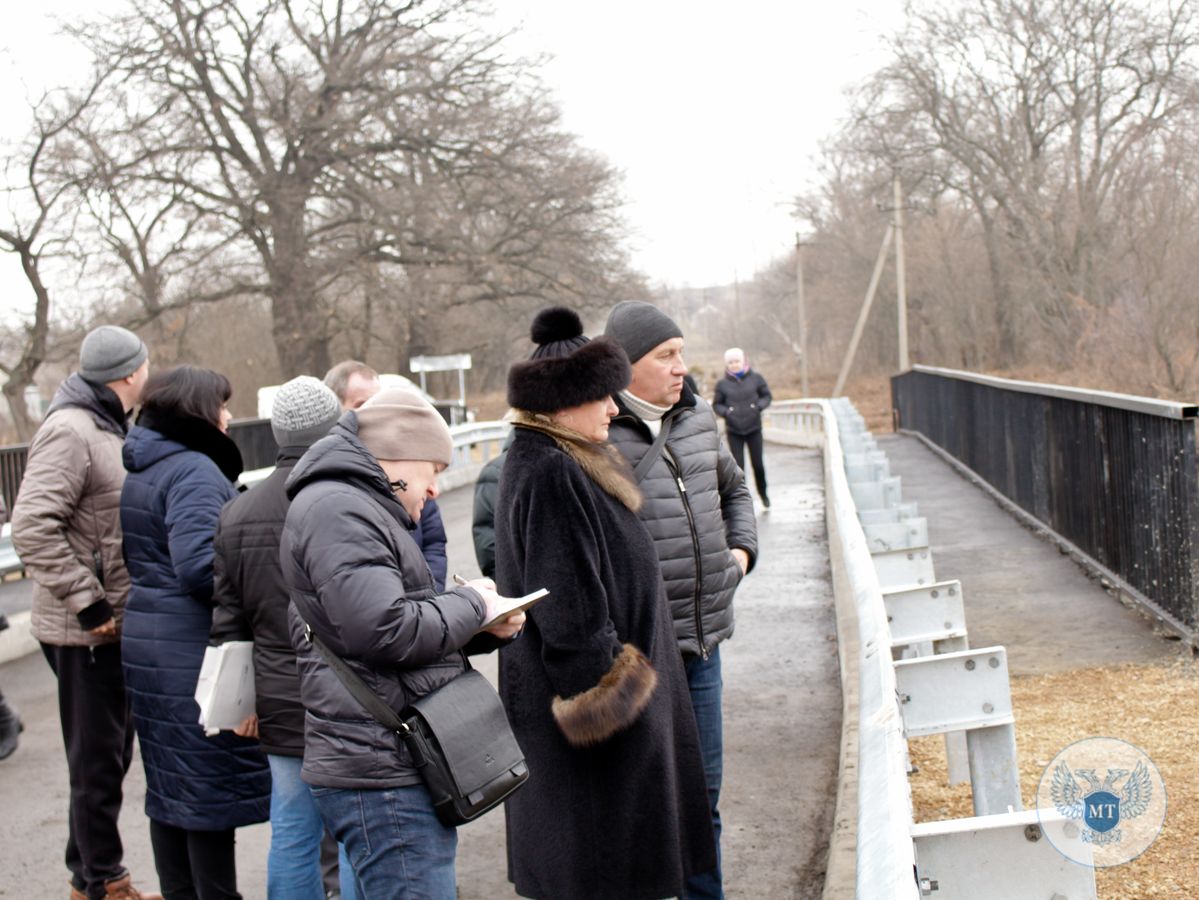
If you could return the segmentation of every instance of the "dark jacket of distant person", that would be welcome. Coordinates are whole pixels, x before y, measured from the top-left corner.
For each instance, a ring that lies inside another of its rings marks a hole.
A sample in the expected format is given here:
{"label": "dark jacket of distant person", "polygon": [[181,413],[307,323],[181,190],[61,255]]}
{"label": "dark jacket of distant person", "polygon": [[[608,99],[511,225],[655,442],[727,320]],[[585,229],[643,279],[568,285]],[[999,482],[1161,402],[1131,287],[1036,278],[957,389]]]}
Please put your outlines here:
{"label": "dark jacket of distant person", "polygon": [[477,563],[484,576],[494,578],[495,570],[495,509],[501,471],[514,435],[511,431],[504,442],[500,453],[484,465],[476,481],[472,509],[472,534]]}
{"label": "dark jacket of distant person", "polygon": [[772,395],[763,376],[751,368],[739,376],[728,372],[716,383],[713,404],[715,414],[725,419],[727,431],[739,435],[749,435],[762,429],[761,413],[770,406]]}
{"label": "dark jacket of distant person", "polygon": [[211,636],[214,643],[253,640],[256,708],[261,746],[266,753],[284,756],[302,757],[304,746],[304,712],[288,618],[289,596],[279,563],[279,547],[289,502],[284,486],[305,447],[281,447],[272,474],[224,507],[215,537],[214,580],[214,609]]}

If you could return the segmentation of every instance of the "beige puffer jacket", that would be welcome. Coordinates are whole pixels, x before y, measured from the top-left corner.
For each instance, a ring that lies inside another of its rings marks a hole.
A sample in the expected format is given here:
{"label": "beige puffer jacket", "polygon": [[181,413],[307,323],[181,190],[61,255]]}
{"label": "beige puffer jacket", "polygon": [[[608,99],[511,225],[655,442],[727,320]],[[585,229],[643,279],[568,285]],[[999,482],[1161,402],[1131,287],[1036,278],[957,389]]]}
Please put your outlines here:
{"label": "beige puffer jacket", "polygon": [[[118,641],[122,616],[130,585],[123,559],[119,510],[121,493],[126,473],[122,461],[123,438],[116,427],[102,428],[97,418],[110,418],[95,398],[95,410],[73,405],[58,407],[65,391],[72,403],[85,403],[92,388],[75,374],[63,385],[30,446],[26,468],[12,515],[13,545],[34,582],[30,630],[39,641],[54,645],[86,646]],[[116,619],[118,634],[110,637],[87,633],[77,617],[80,612],[104,600],[84,617],[96,627],[110,617]]]}

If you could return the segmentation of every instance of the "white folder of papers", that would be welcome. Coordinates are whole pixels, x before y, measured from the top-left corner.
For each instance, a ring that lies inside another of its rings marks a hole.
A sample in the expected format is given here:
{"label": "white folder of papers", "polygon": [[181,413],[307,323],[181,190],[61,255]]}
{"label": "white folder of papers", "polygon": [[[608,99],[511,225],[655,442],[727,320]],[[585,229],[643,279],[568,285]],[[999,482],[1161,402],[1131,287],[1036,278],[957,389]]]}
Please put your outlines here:
{"label": "white folder of papers", "polygon": [[195,691],[195,699],[200,708],[199,723],[204,729],[206,735],[213,735],[222,730],[233,730],[255,712],[255,686],[253,662],[253,641],[232,641],[220,645],[207,647]]}

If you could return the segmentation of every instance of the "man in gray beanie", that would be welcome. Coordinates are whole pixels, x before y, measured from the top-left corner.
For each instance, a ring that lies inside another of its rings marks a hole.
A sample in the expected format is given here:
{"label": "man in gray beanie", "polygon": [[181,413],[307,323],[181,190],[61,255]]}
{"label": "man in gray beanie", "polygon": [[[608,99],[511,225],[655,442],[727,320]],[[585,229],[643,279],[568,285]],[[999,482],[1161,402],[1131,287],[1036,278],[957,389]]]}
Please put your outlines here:
{"label": "man in gray beanie", "polygon": [[60,717],[69,773],[70,790],[66,863],[71,873],[72,900],[103,897],[140,898],[123,863],[123,847],[118,828],[123,779],[131,760],[133,734],[121,663],[120,630],[130,584],[123,557],[119,502],[125,475],[122,452],[129,415],[138,402],[149,373],[148,350],[139,337],[123,328],[107,325],[91,330],[82,343],[78,370],[61,384],[28,450],[26,469],[12,515],[12,542],[33,582],[31,629],[57,679]]}
{"label": "man in gray beanie", "polygon": [[687,879],[685,897],[723,897],[719,849],[721,825],[718,804],[722,775],[722,686],[719,643],[733,634],[733,597],[740,580],[754,564],[757,552],[756,522],[751,497],[739,467],[721,441],[712,408],[685,383],[684,340],[681,329],[670,317],[649,303],[628,300],[613,307],[604,332],[623,346],[632,364],[632,381],[615,399],[620,412],[609,424],[609,439],[631,463],[645,499],[639,513],[654,537],[696,716],[718,852],[717,869]]}
{"label": "man in gray beanie", "polygon": [[144,343],[134,333],[118,326],[105,325],[97,328],[86,335],[81,346],[79,373],[82,378],[94,384],[103,384],[126,377],[140,367],[148,359],[148,351]]}
{"label": "man in gray beanie", "polygon": [[[274,397],[270,427],[279,447],[274,472],[250,490],[230,502],[222,511],[214,541],[214,612],[211,636],[214,644],[237,640],[254,642],[256,714],[236,731],[244,736],[258,736],[272,773],[271,820],[271,845],[268,857],[268,895],[272,897],[324,897],[319,860],[324,827],[309,787],[300,780],[304,743],[304,710],[288,622],[289,594],[281,572],[279,546],[289,505],[285,485],[296,464],[309,447],[327,434],[343,413],[336,394],[321,381],[311,376],[299,376],[282,385]],[[347,900],[358,897],[353,871],[343,856],[341,868],[342,896]]]}

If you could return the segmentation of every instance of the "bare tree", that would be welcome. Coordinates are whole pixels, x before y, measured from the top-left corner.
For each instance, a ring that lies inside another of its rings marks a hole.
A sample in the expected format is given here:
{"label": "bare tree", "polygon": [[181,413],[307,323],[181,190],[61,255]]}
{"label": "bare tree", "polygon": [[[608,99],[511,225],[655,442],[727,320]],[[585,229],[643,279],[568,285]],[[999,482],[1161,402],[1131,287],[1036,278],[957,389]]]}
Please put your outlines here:
{"label": "bare tree", "polygon": [[982,223],[999,312],[1003,357],[1014,356],[1012,328],[1003,318],[1013,301],[1009,278],[1002,275],[1005,242],[1043,282],[1030,305],[1066,356],[1071,356],[1088,309],[1104,307],[1114,299],[1111,265],[1117,228],[1113,201],[1132,155],[1164,133],[1171,118],[1193,107],[1197,99],[1192,60],[1197,34],[1191,5],[1117,0],[980,0],[954,8],[928,5],[910,9],[908,27],[892,43],[894,58],[861,93],[863,119],[882,112],[901,140],[877,143],[971,202]]}
{"label": "bare tree", "polygon": [[60,145],[92,101],[104,78],[97,76],[90,90],[78,95],[60,92],[45,96],[33,108],[33,134],[27,145],[6,159],[4,193],[8,196],[9,220],[0,230],[0,248],[17,256],[34,298],[33,311],[13,349],[15,360],[0,363],[0,370],[8,377],[2,390],[20,440],[29,440],[38,423],[30,416],[25,400],[26,389],[33,384],[38,370],[50,355],[51,295],[45,271],[48,262],[79,255],[75,245],[76,217],[70,201],[78,198],[80,184],[66,172],[62,161],[70,154]]}
{"label": "bare tree", "polygon": [[1098,325],[1092,342],[1099,358],[1109,358],[1113,347],[1136,348],[1137,352],[1125,354],[1120,370],[1172,396],[1184,396],[1199,384],[1199,305],[1195,301],[1195,286],[1199,281],[1199,258],[1193,250],[1199,243],[1199,150],[1194,137],[1198,122],[1196,116],[1181,116],[1173,124],[1169,138],[1154,147],[1146,147],[1126,177],[1118,211],[1120,253],[1118,294],[1107,319]]}
{"label": "bare tree", "polygon": [[[588,257],[578,237],[602,235],[609,226],[611,170],[581,153],[557,127],[556,114],[540,95],[526,65],[503,57],[498,40],[481,32],[472,0],[267,1],[249,8],[232,0],[136,0],[127,14],[78,28],[78,35],[123,78],[109,103],[128,117],[127,139],[137,147],[122,175],[167,198],[193,227],[186,237],[222,243],[221,260],[253,261],[256,277],[208,289],[264,293],[271,301],[273,335],[284,375],[325,370],[330,360],[330,342],[346,319],[340,302],[368,284],[403,283],[409,287],[408,339],[421,346],[422,312],[444,304],[443,274],[428,295],[429,272],[453,273],[468,287],[449,292],[455,302],[572,291],[570,270],[581,257],[597,269],[597,254]],[[378,304],[368,290],[351,302]],[[591,182],[576,176],[590,165]]]}

